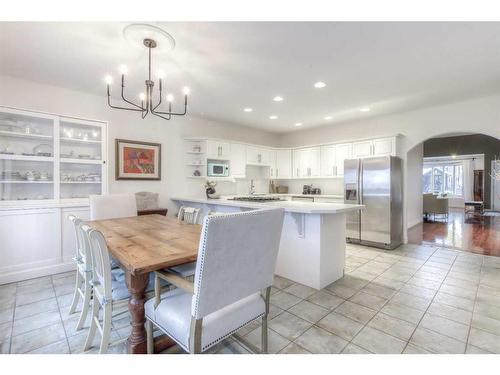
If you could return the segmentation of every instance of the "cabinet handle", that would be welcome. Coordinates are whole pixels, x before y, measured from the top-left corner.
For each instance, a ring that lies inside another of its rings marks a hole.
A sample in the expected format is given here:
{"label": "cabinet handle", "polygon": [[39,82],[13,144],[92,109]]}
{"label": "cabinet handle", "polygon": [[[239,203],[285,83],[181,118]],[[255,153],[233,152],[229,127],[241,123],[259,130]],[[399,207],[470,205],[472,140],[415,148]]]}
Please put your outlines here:
{"label": "cabinet handle", "polygon": [[309,176],[311,176],[311,170],[310,166],[307,170],[308,177]]}
{"label": "cabinet handle", "polygon": [[258,154],[258,162],[261,163],[262,157],[261,159],[261,154]]}
{"label": "cabinet handle", "polygon": [[276,177],[278,177],[278,171],[279,171],[277,167],[276,169]]}
{"label": "cabinet handle", "polygon": [[296,176],[299,177],[299,168],[297,168]]}
{"label": "cabinet handle", "polygon": [[332,176],[335,176],[336,175],[335,170],[336,166],[332,166]]}

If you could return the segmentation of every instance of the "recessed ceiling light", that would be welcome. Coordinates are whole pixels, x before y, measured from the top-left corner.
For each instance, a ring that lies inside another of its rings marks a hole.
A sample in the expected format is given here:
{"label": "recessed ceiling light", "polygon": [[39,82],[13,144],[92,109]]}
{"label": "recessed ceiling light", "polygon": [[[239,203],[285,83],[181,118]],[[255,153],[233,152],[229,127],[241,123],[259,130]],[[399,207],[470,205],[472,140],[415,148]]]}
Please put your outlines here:
{"label": "recessed ceiling light", "polygon": [[315,83],[314,86],[316,88],[322,88],[326,87],[326,83],[322,82],[323,81],[319,81]]}
{"label": "recessed ceiling light", "polygon": [[280,102],[284,100],[283,97],[279,96],[276,96],[272,99],[276,102]]}
{"label": "recessed ceiling light", "polygon": [[299,127],[303,125],[301,124],[303,123],[299,122],[294,124],[296,125],[294,126]]}
{"label": "recessed ceiling light", "polygon": [[273,120],[278,119],[278,116],[276,115],[272,115],[268,117],[270,118],[269,119]]}
{"label": "recessed ceiling light", "polygon": [[331,120],[332,118],[332,116],[326,116],[325,115],[324,120]]}
{"label": "recessed ceiling light", "polygon": [[362,112],[369,112],[371,109],[368,107],[364,107],[359,109],[361,113]]}
{"label": "recessed ceiling light", "polygon": [[243,111],[246,112],[251,112],[254,110],[251,108],[244,108]]}

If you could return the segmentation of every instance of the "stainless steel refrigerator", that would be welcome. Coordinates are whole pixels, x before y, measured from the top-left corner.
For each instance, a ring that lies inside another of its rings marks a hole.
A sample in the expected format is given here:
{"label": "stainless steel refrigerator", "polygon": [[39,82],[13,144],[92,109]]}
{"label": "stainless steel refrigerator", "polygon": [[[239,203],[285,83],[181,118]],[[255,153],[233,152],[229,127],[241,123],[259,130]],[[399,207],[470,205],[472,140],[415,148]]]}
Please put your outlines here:
{"label": "stainless steel refrigerator", "polygon": [[403,191],[402,162],[401,158],[390,156],[359,159],[348,159],[344,161],[344,201],[348,204],[362,204],[366,206],[362,211],[347,214],[346,238],[348,242],[357,243],[389,249],[394,249],[402,243],[403,233],[403,218],[402,197]]}

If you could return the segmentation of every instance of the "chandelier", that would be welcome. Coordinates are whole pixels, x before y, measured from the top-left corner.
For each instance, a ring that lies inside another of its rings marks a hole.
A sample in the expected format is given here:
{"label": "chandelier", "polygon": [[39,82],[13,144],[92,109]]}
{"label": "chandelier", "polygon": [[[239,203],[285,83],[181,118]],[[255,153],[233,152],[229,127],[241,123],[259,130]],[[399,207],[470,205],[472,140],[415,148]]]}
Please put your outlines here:
{"label": "chandelier", "polygon": [[139,42],[147,48],[148,58],[148,75],[145,81],[145,91],[139,95],[140,104],[126,98],[125,93],[125,76],[127,73],[127,68],[123,64],[120,68],[121,76],[121,98],[126,105],[119,106],[111,104],[111,91],[112,77],[108,74],[105,79],[107,86],[107,102],[110,108],[116,109],[140,112],[143,120],[149,113],[169,121],[173,116],[186,116],[187,110],[189,89],[185,86],[183,90],[184,98],[184,111],[176,112],[172,110],[172,103],[174,99],[172,94],[165,95],[165,98],[168,103],[168,112],[159,108],[163,101],[163,73],[158,73],[158,98],[155,105],[154,96],[154,89],[155,83],[152,79],[151,69],[152,67],[152,50],[156,48],[160,43],[168,49],[172,49],[175,45],[175,41],[171,35],[159,28],[151,25],[137,24],[128,25],[124,30],[124,35],[128,40],[137,44]]}

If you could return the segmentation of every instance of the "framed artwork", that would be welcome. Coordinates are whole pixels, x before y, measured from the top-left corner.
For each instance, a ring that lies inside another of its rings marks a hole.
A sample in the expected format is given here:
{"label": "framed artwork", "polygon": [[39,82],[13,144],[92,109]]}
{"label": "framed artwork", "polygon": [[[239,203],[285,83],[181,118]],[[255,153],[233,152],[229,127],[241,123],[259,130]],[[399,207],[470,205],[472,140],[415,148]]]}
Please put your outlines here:
{"label": "framed artwork", "polygon": [[161,144],[120,139],[116,139],[116,180],[161,180]]}

